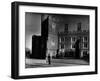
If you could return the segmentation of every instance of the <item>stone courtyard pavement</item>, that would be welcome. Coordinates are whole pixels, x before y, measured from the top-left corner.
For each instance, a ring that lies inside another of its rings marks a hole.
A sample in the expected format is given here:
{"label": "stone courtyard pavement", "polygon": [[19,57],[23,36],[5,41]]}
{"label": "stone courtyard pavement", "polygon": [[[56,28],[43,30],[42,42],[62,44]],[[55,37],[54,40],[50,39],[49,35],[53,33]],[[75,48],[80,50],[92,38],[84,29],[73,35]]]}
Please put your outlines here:
{"label": "stone courtyard pavement", "polygon": [[[26,58],[26,63],[25,66],[26,68],[36,68],[37,67],[79,66],[79,65],[89,65],[89,63],[88,62],[81,59],[53,59],[51,60],[51,64],[49,65],[48,62],[46,62],[44,59],[42,62],[41,60],[37,60],[37,59],[29,59],[29,58]],[[43,61],[45,61],[43,62]]]}

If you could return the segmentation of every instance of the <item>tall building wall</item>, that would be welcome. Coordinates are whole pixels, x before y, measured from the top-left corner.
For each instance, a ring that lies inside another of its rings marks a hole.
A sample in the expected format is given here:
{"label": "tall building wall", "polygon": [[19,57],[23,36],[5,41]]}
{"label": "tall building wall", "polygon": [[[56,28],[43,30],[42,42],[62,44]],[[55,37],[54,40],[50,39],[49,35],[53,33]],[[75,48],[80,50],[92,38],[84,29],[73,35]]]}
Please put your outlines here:
{"label": "tall building wall", "polygon": [[[45,39],[46,45],[46,56],[49,52],[52,56],[56,56],[58,48],[60,52],[61,51],[62,51],[64,52],[72,50],[75,50],[74,45],[75,45],[75,41],[73,42],[74,41],[72,41],[75,36],[75,39],[76,40],[80,37],[84,37],[86,35],[86,36],[90,34],[88,32],[88,34],[84,34],[82,31],[84,30],[81,30],[81,26],[83,29],[82,25],[83,26],[82,22],[80,23],[77,19],[77,23],[75,24],[75,28],[77,24],[77,32],[76,30],[74,31],[69,31],[71,27],[69,26],[72,26],[73,22],[69,22],[71,21],[73,21],[69,19],[69,20],[68,22],[67,17],[69,18],[69,16],[66,16],[65,18],[65,20],[63,16],[59,16],[53,15],[42,14],[41,17],[41,36]],[[87,50],[89,49],[85,49],[81,47],[82,50]],[[80,46],[83,46],[83,44],[82,42]],[[72,20],[74,21],[74,19]],[[73,26],[72,28],[74,28]],[[61,32],[63,33],[60,33]]]}
{"label": "tall building wall", "polygon": [[33,58],[40,59],[45,59],[46,57],[46,52],[47,46],[46,42],[47,42],[44,37],[40,36],[37,36],[33,35],[32,38],[32,53],[31,57]]}
{"label": "tall building wall", "polygon": [[[41,20],[46,19],[47,16],[48,20],[48,27],[47,25],[48,29],[48,34],[47,47],[47,56],[49,52],[51,55],[52,56],[56,55],[56,52],[58,48],[58,44],[57,46],[58,42],[58,39],[56,27],[56,23],[53,22],[52,15],[47,15],[49,16],[45,15],[42,15],[42,17],[43,19]],[[43,30],[43,27],[42,28]]]}
{"label": "tall building wall", "polygon": [[[86,31],[80,31],[82,32],[75,31],[77,32],[71,32],[67,33],[63,32],[59,34],[59,41],[60,39],[59,44],[59,51],[62,52],[64,52],[62,50],[63,48],[65,53],[66,52],[70,51],[70,50],[75,52],[75,45],[77,40],[80,40],[79,48],[80,50],[80,57],[83,57],[85,52],[88,53],[89,53],[89,31],[84,32]],[[61,45],[64,45],[62,49],[61,46]],[[62,40],[62,38],[63,38],[63,39]]]}

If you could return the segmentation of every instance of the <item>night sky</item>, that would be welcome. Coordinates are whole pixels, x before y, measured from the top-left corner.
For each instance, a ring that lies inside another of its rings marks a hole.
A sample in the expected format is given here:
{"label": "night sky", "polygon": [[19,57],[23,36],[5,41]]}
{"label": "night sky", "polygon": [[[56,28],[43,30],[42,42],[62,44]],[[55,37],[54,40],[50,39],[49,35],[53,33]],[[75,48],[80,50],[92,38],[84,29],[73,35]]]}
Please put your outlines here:
{"label": "night sky", "polygon": [[[83,29],[81,30],[89,30],[89,16],[83,16],[79,15],[81,16],[77,15],[53,15],[54,18],[53,19],[57,21],[56,24],[56,29],[59,31],[64,31],[65,24],[68,24],[69,30],[70,31],[76,31],[77,29],[77,23],[81,22],[82,24],[81,28]],[[25,47],[31,50],[32,48],[32,35],[41,35],[41,14],[31,13],[26,13],[25,16]]]}

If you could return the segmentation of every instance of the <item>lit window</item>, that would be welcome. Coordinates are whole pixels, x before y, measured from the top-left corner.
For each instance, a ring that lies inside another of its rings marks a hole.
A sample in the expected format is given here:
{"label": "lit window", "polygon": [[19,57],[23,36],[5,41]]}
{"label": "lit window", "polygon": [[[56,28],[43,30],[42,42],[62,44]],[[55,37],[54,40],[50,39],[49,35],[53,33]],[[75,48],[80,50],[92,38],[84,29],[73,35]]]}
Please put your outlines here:
{"label": "lit window", "polygon": [[52,23],[52,29],[55,29],[56,28],[56,24],[54,23]]}
{"label": "lit window", "polygon": [[61,38],[59,38],[59,42],[61,42]]}

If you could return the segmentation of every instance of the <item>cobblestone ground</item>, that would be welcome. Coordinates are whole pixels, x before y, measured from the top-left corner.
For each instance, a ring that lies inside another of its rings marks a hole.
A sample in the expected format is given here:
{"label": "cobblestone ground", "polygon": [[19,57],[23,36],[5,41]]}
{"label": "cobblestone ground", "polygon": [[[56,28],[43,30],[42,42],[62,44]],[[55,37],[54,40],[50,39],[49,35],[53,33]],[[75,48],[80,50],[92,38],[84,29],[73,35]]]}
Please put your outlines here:
{"label": "cobblestone ground", "polygon": [[25,59],[27,60],[31,60],[31,64],[26,63],[25,66],[26,68],[30,68],[43,67],[52,67],[65,66],[75,66],[84,65],[88,65],[90,64],[86,61],[79,59],[53,59],[51,60],[51,64],[48,64],[48,62],[44,63],[39,62],[41,63],[36,63],[36,60],[34,59]]}

